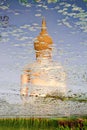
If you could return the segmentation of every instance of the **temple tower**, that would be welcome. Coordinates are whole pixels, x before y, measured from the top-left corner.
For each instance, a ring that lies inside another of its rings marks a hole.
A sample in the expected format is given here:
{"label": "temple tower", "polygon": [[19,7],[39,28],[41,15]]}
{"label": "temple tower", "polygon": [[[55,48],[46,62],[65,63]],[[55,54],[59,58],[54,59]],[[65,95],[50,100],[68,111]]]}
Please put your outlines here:
{"label": "temple tower", "polygon": [[45,18],[43,18],[42,21],[41,31],[39,35],[40,36],[37,36],[34,42],[34,48],[36,52],[36,58],[41,57],[41,58],[44,57],[44,52],[45,54],[47,49],[47,52],[52,50],[52,46],[53,42],[52,38],[50,37],[47,31],[46,22]]}

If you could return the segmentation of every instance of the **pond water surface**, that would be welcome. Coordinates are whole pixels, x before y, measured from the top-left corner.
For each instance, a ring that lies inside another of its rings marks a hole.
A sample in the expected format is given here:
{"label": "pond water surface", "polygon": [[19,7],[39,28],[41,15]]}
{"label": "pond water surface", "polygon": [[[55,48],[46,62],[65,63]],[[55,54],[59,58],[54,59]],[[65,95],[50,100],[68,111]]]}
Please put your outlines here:
{"label": "pond water surface", "polygon": [[[3,3],[0,3],[0,17],[1,15],[0,26],[0,117],[39,117],[61,117],[74,115],[78,116],[79,115],[87,115],[87,3],[82,1],[66,0],[61,0],[57,2],[46,2],[41,1],[37,2],[33,1],[27,3],[26,5],[17,1],[13,2],[8,0]],[[66,97],[70,100],[62,100],[55,97],[50,97],[46,98],[40,97],[30,97],[25,98],[20,96],[20,79],[24,66],[28,64],[36,62],[34,47],[33,48],[34,38],[40,33],[41,26],[42,16],[44,16],[46,20],[47,24],[47,29],[53,40],[54,44],[53,55],[53,59],[56,63],[60,63],[64,69],[67,75],[66,81],[67,93]],[[4,25],[5,23],[2,24],[2,16],[4,19],[4,16],[8,16],[9,18],[8,24]]]}

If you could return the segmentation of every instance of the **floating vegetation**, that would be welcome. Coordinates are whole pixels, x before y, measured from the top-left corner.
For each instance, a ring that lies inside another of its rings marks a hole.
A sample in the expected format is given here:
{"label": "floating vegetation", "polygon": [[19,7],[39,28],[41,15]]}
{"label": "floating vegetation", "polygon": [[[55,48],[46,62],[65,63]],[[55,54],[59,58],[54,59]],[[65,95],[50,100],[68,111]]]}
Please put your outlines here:
{"label": "floating vegetation", "polygon": [[42,118],[6,118],[0,119],[0,130],[3,128],[3,129],[6,128],[6,129],[8,128],[9,130],[12,129],[10,130],[14,129],[12,130],[17,129],[15,130],[19,129],[26,130],[24,129],[35,130],[33,129],[38,130],[49,130],[47,129],[52,130],[71,130],[71,129],[75,130],[73,129],[78,130],[84,130],[82,129],[86,130],[87,128],[87,117],[72,117],[68,118],[53,118],[55,119],[49,118],[50,119]]}
{"label": "floating vegetation", "polygon": [[85,94],[74,94],[70,96],[61,96],[49,95],[50,94],[46,95],[45,99],[46,98],[52,98],[54,100],[58,100],[58,99],[62,101],[74,101],[83,102],[87,102],[87,98]]}

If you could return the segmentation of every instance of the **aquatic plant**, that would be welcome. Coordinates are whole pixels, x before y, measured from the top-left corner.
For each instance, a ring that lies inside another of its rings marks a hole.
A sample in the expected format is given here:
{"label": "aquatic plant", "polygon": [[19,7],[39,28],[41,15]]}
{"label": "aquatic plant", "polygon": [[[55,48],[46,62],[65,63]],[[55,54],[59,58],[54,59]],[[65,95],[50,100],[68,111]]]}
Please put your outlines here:
{"label": "aquatic plant", "polygon": [[8,130],[14,130],[14,129],[18,130],[16,129],[21,130],[25,130],[29,129],[30,130],[35,130],[33,129],[38,130],[71,130],[71,129],[75,130],[73,129],[78,130],[86,130],[87,128],[87,117],[77,118],[79,117],[72,117],[68,118],[1,118],[0,121],[0,130],[4,130],[6,128]]}
{"label": "aquatic plant", "polygon": [[58,95],[54,96],[56,95],[51,95],[47,94],[45,98],[45,99],[50,98],[53,100],[57,100],[66,101],[74,101],[83,102],[87,102],[87,96],[84,94],[76,94],[64,96],[62,95]]}

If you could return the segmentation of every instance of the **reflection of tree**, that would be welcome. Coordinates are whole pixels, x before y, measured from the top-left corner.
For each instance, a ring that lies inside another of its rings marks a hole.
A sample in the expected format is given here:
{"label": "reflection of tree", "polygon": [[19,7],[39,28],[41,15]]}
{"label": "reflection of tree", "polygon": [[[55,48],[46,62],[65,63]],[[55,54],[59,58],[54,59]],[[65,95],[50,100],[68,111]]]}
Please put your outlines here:
{"label": "reflection of tree", "polygon": [[2,37],[0,34],[0,42],[2,38]]}
{"label": "reflection of tree", "polygon": [[[49,3],[55,3],[59,1],[60,0],[46,0],[48,4]],[[41,2],[39,1],[45,2],[42,0],[33,0],[36,2]]]}
{"label": "reflection of tree", "polygon": [[[56,3],[60,1],[58,0],[43,0],[45,1],[41,0],[32,0],[30,1],[26,0],[19,0],[19,3],[23,5],[26,5],[30,3],[31,1],[33,2],[39,2],[37,3],[42,2],[44,2],[42,3],[47,2],[48,4],[52,3]],[[87,2],[87,0],[83,0],[83,2]],[[1,2],[3,0],[0,1]],[[73,1],[74,1],[75,0],[73,0]]]}
{"label": "reflection of tree", "polygon": [[36,2],[40,2],[42,0],[32,0]]}
{"label": "reflection of tree", "polygon": [[19,3],[23,4],[27,4],[28,2],[28,0],[19,0]]}
{"label": "reflection of tree", "polygon": [[47,0],[48,3],[55,3],[59,1],[60,0]]}
{"label": "reflection of tree", "polygon": [[7,1],[5,0],[0,0],[0,5],[5,5],[3,4]]}
{"label": "reflection of tree", "polygon": [[3,27],[8,27],[9,23],[9,17],[5,15],[6,16],[0,16],[0,26]]}
{"label": "reflection of tree", "polygon": [[[27,1],[29,0],[19,0],[19,3],[24,4],[24,5],[30,2]],[[47,0],[47,3],[55,3],[59,1],[60,0]],[[45,1],[41,0],[33,0],[33,2],[38,2],[38,3],[42,1],[43,2]]]}

